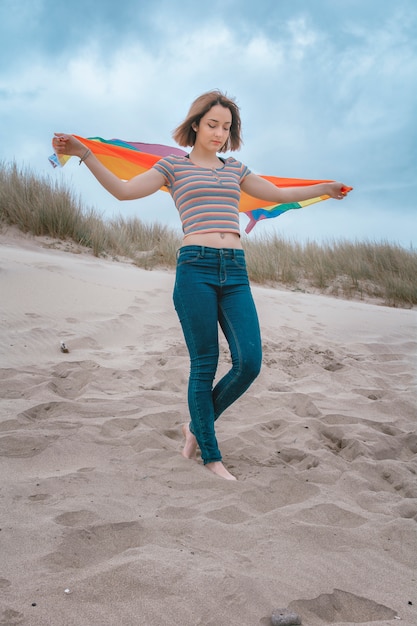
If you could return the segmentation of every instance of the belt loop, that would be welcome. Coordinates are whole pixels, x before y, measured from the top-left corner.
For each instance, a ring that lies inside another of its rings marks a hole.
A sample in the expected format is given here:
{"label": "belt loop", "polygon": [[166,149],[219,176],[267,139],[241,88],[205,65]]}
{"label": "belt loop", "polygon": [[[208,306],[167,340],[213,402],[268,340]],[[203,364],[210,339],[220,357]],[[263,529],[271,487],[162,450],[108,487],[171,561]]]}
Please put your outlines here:
{"label": "belt loop", "polygon": [[205,255],[205,246],[201,246],[200,254],[203,259]]}

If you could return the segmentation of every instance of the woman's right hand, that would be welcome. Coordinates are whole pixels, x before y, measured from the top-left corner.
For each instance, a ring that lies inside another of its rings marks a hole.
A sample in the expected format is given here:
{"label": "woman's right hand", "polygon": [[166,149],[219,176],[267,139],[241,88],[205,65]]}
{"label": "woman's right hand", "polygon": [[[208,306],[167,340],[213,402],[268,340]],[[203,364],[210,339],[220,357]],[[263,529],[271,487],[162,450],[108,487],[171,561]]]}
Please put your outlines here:
{"label": "woman's right hand", "polygon": [[52,144],[54,150],[56,154],[60,155],[75,156],[82,157],[86,150],[86,148],[82,142],[77,139],[72,135],[70,135],[63,133],[54,133]]}

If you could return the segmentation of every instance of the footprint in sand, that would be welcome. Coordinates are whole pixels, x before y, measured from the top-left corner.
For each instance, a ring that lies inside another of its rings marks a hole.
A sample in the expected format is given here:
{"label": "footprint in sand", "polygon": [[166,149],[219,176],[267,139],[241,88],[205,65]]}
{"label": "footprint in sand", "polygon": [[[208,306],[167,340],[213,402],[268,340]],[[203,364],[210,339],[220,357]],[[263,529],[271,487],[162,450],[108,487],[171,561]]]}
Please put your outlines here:
{"label": "footprint in sand", "polygon": [[250,516],[245,513],[240,509],[232,505],[213,510],[205,514],[209,518],[223,523],[233,525],[242,523],[250,519]]}
{"label": "footprint in sand", "polygon": [[301,393],[292,393],[285,396],[283,396],[283,404],[289,409],[296,415],[300,417],[317,417],[321,414],[319,410],[316,405],[312,402],[308,395]]}
{"label": "footprint in sand", "polygon": [[320,504],[304,510],[297,514],[297,518],[298,520],[316,525],[327,525],[334,527],[354,528],[363,525],[367,520],[359,515],[346,509],[341,508],[331,503],[329,504]]}
{"label": "footprint in sand", "polygon": [[24,615],[18,611],[8,608],[3,611],[0,615],[0,626],[12,626],[22,624],[24,620]]}
{"label": "footprint in sand", "polygon": [[277,453],[276,461],[277,463],[283,462],[289,465],[293,465],[297,466],[297,469],[301,471],[311,469],[319,466],[320,462],[320,458],[301,449],[282,447]]}
{"label": "footprint in sand", "polygon": [[26,420],[32,422],[38,422],[42,420],[50,420],[51,418],[60,417],[62,413],[62,408],[67,406],[67,403],[63,402],[49,402],[36,405],[20,413],[18,417]]}
{"label": "footprint in sand", "polygon": [[292,602],[289,606],[290,609],[295,611],[303,616],[303,622],[307,624],[310,619],[318,618],[326,624],[344,622],[357,624],[358,623],[396,619],[397,615],[395,611],[388,607],[378,603],[370,599],[346,592],[338,589],[334,589],[332,594],[323,594],[311,600],[303,599]]}
{"label": "footprint in sand", "polygon": [[24,458],[36,456],[42,452],[59,437],[56,436],[46,435],[35,437],[28,436],[21,434],[16,435],[6,435],[0,438],[0,456],[9,457]]}
{"label": "footprint in sand", "polygon": [[[46,556],[43,560],[49,567],[51,571],[66,569],[76,569],[93,565],[107,560],[126,551],[143,545],[145,538],[145,533],[140,523],[136,521],[128,522],[111,523],[100,525],[91,525],[66,531],[58,549]],[[71,520],[71,517],[63,519]]]}
{"label": "footprint in sand", "polygon": [[196,517],[198,514],[198,510],[191,507],[172,506],[168,506],[162,508],[158,510],[158,516],[162,518],[171,520],[174,519],[182,520],[183,519],[190,519]]}
{"label": "footprint in sand", "polygon": [[72,527],[80,526],[84,527],[85,526],[93,523],[98,519],[96,514],[90,511],[86,510],[79,510],[75,511],[70,511],[62,514],[58,516],[54,519],[55,523],[65,526]]}
{"label": "footprint in sand", "polygon": [[29,500],[32,502],[43,502],[47,500],[51,497],[49,494],[36,494],[29,496]]}
{"label": "footprint in sand", "polygon": [[[266,514],[272,511],[298,503],[306,501],[319,493],[319,488],[311,484],[289,475],[282,475],[281,479],[271,481],[268,491],[265,492],[251,489],[242,494],[242,498],[247,506],[254,510],[259,514]],[[271,498],[271,493],[274,493],[274,498]]]}

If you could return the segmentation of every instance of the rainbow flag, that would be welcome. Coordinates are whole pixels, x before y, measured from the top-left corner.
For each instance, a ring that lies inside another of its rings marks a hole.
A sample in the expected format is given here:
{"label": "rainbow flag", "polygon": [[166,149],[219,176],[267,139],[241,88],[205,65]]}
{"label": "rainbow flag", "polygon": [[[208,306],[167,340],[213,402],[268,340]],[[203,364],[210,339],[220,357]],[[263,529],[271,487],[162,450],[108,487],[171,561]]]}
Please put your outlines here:
{"label": "rainbow flag", "polygon": [[[158,144],[152,144],[136,142],[129,142],[116,139],[106,140],[99,137],[86,138],[75,136],[79,140],[94,153],[97,158],[111,171],[121,179],[128,180],[139,174],[148,170],[161,158],[171,155],[184,155],[187,153],[179,148]],[[271,205],[270,202],[257,199],[242,192],[239,207],[239,211],[245,214],[249,220],[244,232],[249,233],[260,220],[276,217],[290,210],[302,208],[327,199],[330,196],[324,195],[304,201]],[[305,186],[332,181],[326,180],[315,180],[261,176],[279,187]],[[53,154],[49,160],[54,167],[63,167],[70,157]],[[162,187],[162,191],[168,191],[166,187]],[[343,190],[348,191],[352,188],[347,188]]]}

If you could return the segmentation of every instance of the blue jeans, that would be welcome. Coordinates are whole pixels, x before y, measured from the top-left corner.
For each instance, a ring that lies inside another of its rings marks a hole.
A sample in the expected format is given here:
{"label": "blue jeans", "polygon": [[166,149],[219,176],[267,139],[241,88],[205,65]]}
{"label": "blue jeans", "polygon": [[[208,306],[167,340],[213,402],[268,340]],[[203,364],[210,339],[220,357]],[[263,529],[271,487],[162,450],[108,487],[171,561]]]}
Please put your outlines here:
{"label": "blue jeans", "polygon": [[[183,331],[190,358],[190,373],[188,389],[188,402],[191,420],[189,429],[196,437],[204,464],[222,460],[215,433],[214,422],[231,404],[245,392],[259,373],[262,359],[261,339],[258,318],[251,292],[247,273],[244,251],[239,249],[221,249],[191,245],[180,248],[177,257],[176,278],[173,295],[174,303]],[[213,386],[219,358],[219,347],[218,328],[219,324],[224,334],[230,349],[232,364],[231,369]]]}

